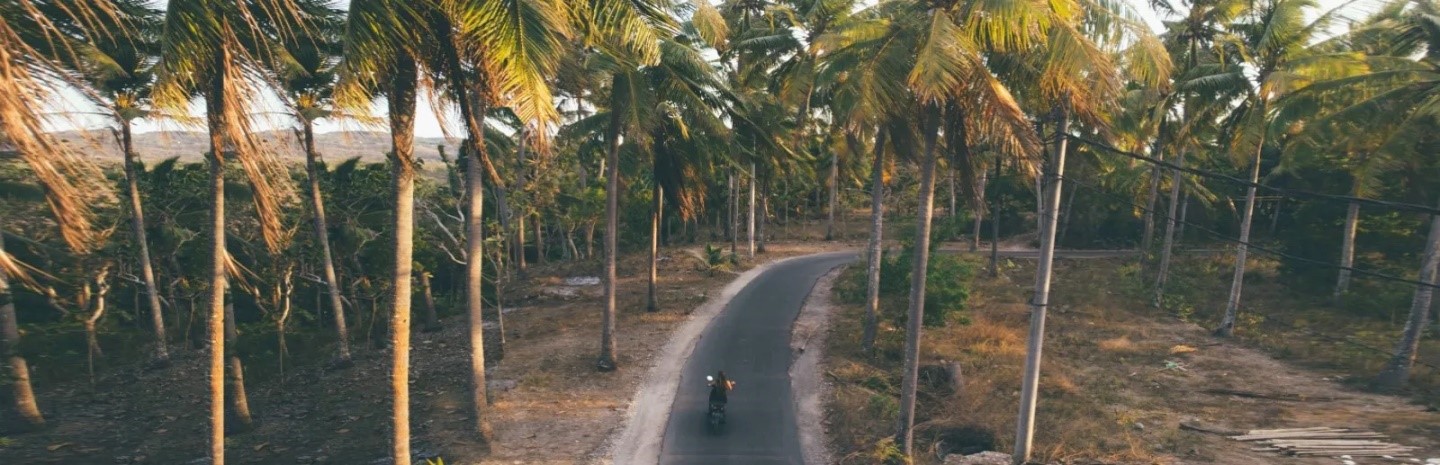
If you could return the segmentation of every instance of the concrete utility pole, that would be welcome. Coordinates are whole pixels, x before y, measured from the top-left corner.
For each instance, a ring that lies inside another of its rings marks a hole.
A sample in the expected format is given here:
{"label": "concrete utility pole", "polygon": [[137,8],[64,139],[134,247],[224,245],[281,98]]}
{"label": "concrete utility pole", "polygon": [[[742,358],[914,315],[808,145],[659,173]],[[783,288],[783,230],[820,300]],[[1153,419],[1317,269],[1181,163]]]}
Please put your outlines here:
{"label": "concrete utility pole", "polygon": [[1022,390],[1013,461],[1014,465],[1022,465],[1028,462],[1032,451],[1032,446],[1041,357],[1043,345],[1045,319],[1048,305],[1057,226],[1067,142],[1068,118],[1063,109],[1057,109],[1058,122],[1055,133],[1057,147],[1053,154],[1052,172],[1046,186],[1049,190],[1044,192],[1040,234],[1041,246],[1036,275],[1035,291],[1031,303],[1031,320]]}

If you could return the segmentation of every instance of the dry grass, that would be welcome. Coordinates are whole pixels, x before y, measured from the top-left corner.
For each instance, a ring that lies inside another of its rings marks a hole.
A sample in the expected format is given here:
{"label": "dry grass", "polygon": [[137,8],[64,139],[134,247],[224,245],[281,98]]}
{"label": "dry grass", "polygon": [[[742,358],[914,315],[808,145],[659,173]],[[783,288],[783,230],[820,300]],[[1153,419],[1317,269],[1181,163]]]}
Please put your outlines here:
{"label": "dry grass", "polygon": [[[1212,339],[1202,327],[1155,312],[1139,294],[1126,291],[1134,267],[1121,260],[1060,260],[1057,264],[1052,306],[1048,321],[1036,436],[1037,458],[1059,463],[1121,463],[1306,464],[1333,463],[1333,459],[1282,458],[1249,451],[1245,445],[1215,436],[1180,430],[1180,421],[1197,421],[1239,429],[1271,427],[1328,425],[1373,428],[1390,434],[1402,443],[1436,450],[1440,445],[1440,417],[1399,399],[1350,391],[1318,374],[1282,364],[1257,350]],[[963,391],[954,395],[922,379],[917,414],[917,464],[938,463],[939,454],[955,450],[964,437],[993,436],[993,450],[1011,450],[1029,316],[1024,303],[1029,295],[1033,263],[1019,262],[1006,267],[998,280],[983,273],[973,281],[968,324],[925,330],[921,364],[959,362],[965,375]],[[870,456],[878,441],[893,434],[903,330],[883,327],[875,355],[858,352],[861,309],[856,303],[840,301],[844,306],[831,333],[826,368],[837,386],[827,408],[835,449],[846,465],[876,463]],[[1295,394],[1334,401],[1290,402],[1206,394],[1210,388],[1240,389],[1266,393]],[[883,302],[884,308],[904,309],[904,300]],[[840,279],[855,279],[864,269],[856,269]],[[1264,295],[1268,290],[1251,287],[1251,293]]]}
{"label": "dry grass", "polygon": [[[496,436],[489,451],[476,442],[470,414],[468,340],[464,316],[447,318],[441,331],[412,333],[412,434],[415,451],[441,455],[450,464],[583,463],[601,451],[610,434],[622,425],[632,395],[672,332],[694,308],[733,279],[732,272],[704,272],[683,249],[664,249],[660,273],[660,312],[646,313],[646,257],[640,254],[624,256],[619,264],[618,333],[620,371],[598,374],[593,366],[598,353],[601,286],[589,286],[569,298],[545,291],[568,277],[594,275],[598,262],[558,263],[533,266],[524,284],[507,289],[506,340],[504,359],[494,360],[498,332],[486,334],[492,382],[514,383],[512,390],[493,390],[489,416]],[[145,372],[132,364],[107,363],[96,390],[82,380],[37,384],[39,398],[54,427],[38,432],[7,437],[0,445],[0,463],[186,463],[205,455],[205,388],[203,352],[177,351],[173,368]],[[257,377],[248,380],[249,398],[257,429],[227,438],[228,457],[239,463],[310,463],[324,456],[325,463],[364,464],[386,456],[389,448],[389,352],[356,343],[356,365],[348,370],[330,371],[295,361],[285,383]],[[772,244],[763,260],[836,249],[846,244]],[[274,361],[248,358],[251,369]],[[754,266],[746,261],[737,270]]]}

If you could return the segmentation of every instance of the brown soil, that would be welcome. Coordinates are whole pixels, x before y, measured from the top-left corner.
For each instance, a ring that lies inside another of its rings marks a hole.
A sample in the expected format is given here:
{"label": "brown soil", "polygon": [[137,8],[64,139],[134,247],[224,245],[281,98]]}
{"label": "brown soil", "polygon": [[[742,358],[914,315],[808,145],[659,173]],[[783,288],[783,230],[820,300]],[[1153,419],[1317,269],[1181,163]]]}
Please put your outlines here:
{"label": "brown soil", "polygon": [[[570,297],[554,291],[567,277],[592,276],[598,267],[594,262],[533,266],[524,285],[507,291],[505,355],[489,370],[492,386],[514,383],[510,390],[492,389],[493,402],[488,413],[494,429],[493,449],[486,451],[475,439],[468,398],[468,339],[463,316],[445,320],[442,331],[423,333],[416,319],[412,357],[412,435],[416,454],[443,457],[446,464],[550,464],[587,463],[596,459],[611,435],[620,429],[630,397],[671,332],[692,309],[733,278],[733,270],[704,271],[695,249],[665,249],[660,270],[659,313],[646,313],[645,256],[622,256],[618,300],[619,372],[599,373],[593,368],[597,352],[601,286],[586,286]],[[41,431],[0,437],[0,463],[146,463],[173,464],[204,463],[207,433],[205,361],[203,351],[179,351],[171,368],[144,372],[138,365],[110,362],[93,390],[84,379],[36,389],[51,426]],[[248,388],[255,429],[227,437],[228,456],[233,463],[330,463],[347,465],[388,462],[390,411],[388,379],[389,353],[356,343],[355,367],[330,371],[317,364],[292,366],[284,383],[251,382]],[[761,260],[851,247],[855,244],[773,243]],[[486,339],[492,355],[497,333],[491,330]],[[271,360],[247,360],[250,364],[275,362]]]}
{"label": "brown soil", "polygon": [[[1254,446],[1217,435],[1179,429],[1182,421],[1233,430],[1321,426],[1360,428],[1387,433],[1393,442],[1422,448],[1416,458],[1440,457],[1440,415],[1405,398],[1360,392],[1336,381],[1339,373],[1305,369],[1278,360],[1244,342],[1215,340],[1203,327],[1158,312],[1126,292],[1125,260],[1058,260],[1045,350],[1035,444],[1038,459],[1062,463],[1267,464],[1334,464],[1335,458],[1296,458],[1249,450]],[[1029,316],[1025,303],[1033,284],[1033,261],[1011,260],[998,279],[979,272],[973,283],[967,323],[925,330],[922,363],[959,362],[964,370],[964,387],[957,395],[922,381],[916,436],[918,464],[938,463],[938,456],[965,442],[988,442],[991,450],[1011,451]],[[882,329],[878,354],[872,358],[857,351],[861,306],[841,299],[845,306],[830,337],[826,370],[836,385],[827,410],[834,447],[843,464],[875,464],[886,447],[884,439],[892,434],[903,331],[888,325]],[[1214,389],[1230,389],[1302,400],[1258,399],[1205,392]],[[857,266],[837,286],[837,296],[844,295],[843,288],[865,270]],[[904,312],[904,298],[882,301],[883,308]],[[1390,463],[1381,459],[1356,458],[1359,463]]]}

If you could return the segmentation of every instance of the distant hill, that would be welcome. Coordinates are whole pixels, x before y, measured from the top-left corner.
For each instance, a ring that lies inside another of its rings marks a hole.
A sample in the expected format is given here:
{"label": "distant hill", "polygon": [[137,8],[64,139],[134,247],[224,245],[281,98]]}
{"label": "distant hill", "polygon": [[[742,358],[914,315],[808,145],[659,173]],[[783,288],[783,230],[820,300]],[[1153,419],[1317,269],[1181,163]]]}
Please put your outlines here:
{"label": "distant hill", "polygon": [[[383,161],[386,153],[391,149],[389,133],[360,131],[338,131],[316,134],[316,146],[324,158],[332,163],[355,157],[374,162]],[[175,157],[188,161],[201,161],[204,153],[208,150],[208,137],[204,132],[188,131],[168,131],[135,134],[135,150],[143,160],[155,161]],[[63,142],[78,148],[98,161],[119,161],[122,157],[120,149],[111,133],[103,131],[66,131],[54,133]],[[267,131],[259,134],[261,140],[279,153],[283,160],[304,160],[304,154],[301,146],[292,133],[280,131]],[[416,156],[425,161],[439,161],[437,146],[445,144],[447,153],[455,155],[459,140],[447,141],[442,138],[416,138],[415,147]]]}

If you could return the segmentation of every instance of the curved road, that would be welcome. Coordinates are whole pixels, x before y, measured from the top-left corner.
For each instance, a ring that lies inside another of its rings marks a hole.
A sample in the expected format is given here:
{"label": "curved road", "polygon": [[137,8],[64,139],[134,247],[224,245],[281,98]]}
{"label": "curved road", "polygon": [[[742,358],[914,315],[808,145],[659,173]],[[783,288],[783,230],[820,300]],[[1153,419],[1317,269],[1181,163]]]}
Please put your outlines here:
{"label": "curved road", "polygon": [[[803,465],[789,375],[792,353],[790,348],[791,328],[805,299],[818,279],[836,267],[857,260],[855,251],[814,255],[782,263],[766,271],[734,297],[709,325],[681,373],[680,382],[665,432],[660,459],[662,465],[778,464]],[[705,422],[708,392],[704,376],[723,369],[737,384],[727,407],[727,425],[719,435],[710,433]]]}
{"label": "curved road", "polygon": [[[788,260],[767,270],[737,294],[709,324],[684,366],[664,434],[659,460],[662,465],[782,464],[804,465],[789,374],[790,366],[794,358],[790,346],[792,326],[805,300],[818,279],[834,268],[857,260],[859,255],[854,251],[820,254]],[[727,408],[728,424],[722,433],[709,433],[705,420],[708,392],[704,376],[723,369],[737,384]],[[1134,253],[1127,251],[1057,251],[1057,258],[1106,258]],[[1001,255],[1014,258],[1034,258],[1034,251],[1000,251]]]}

